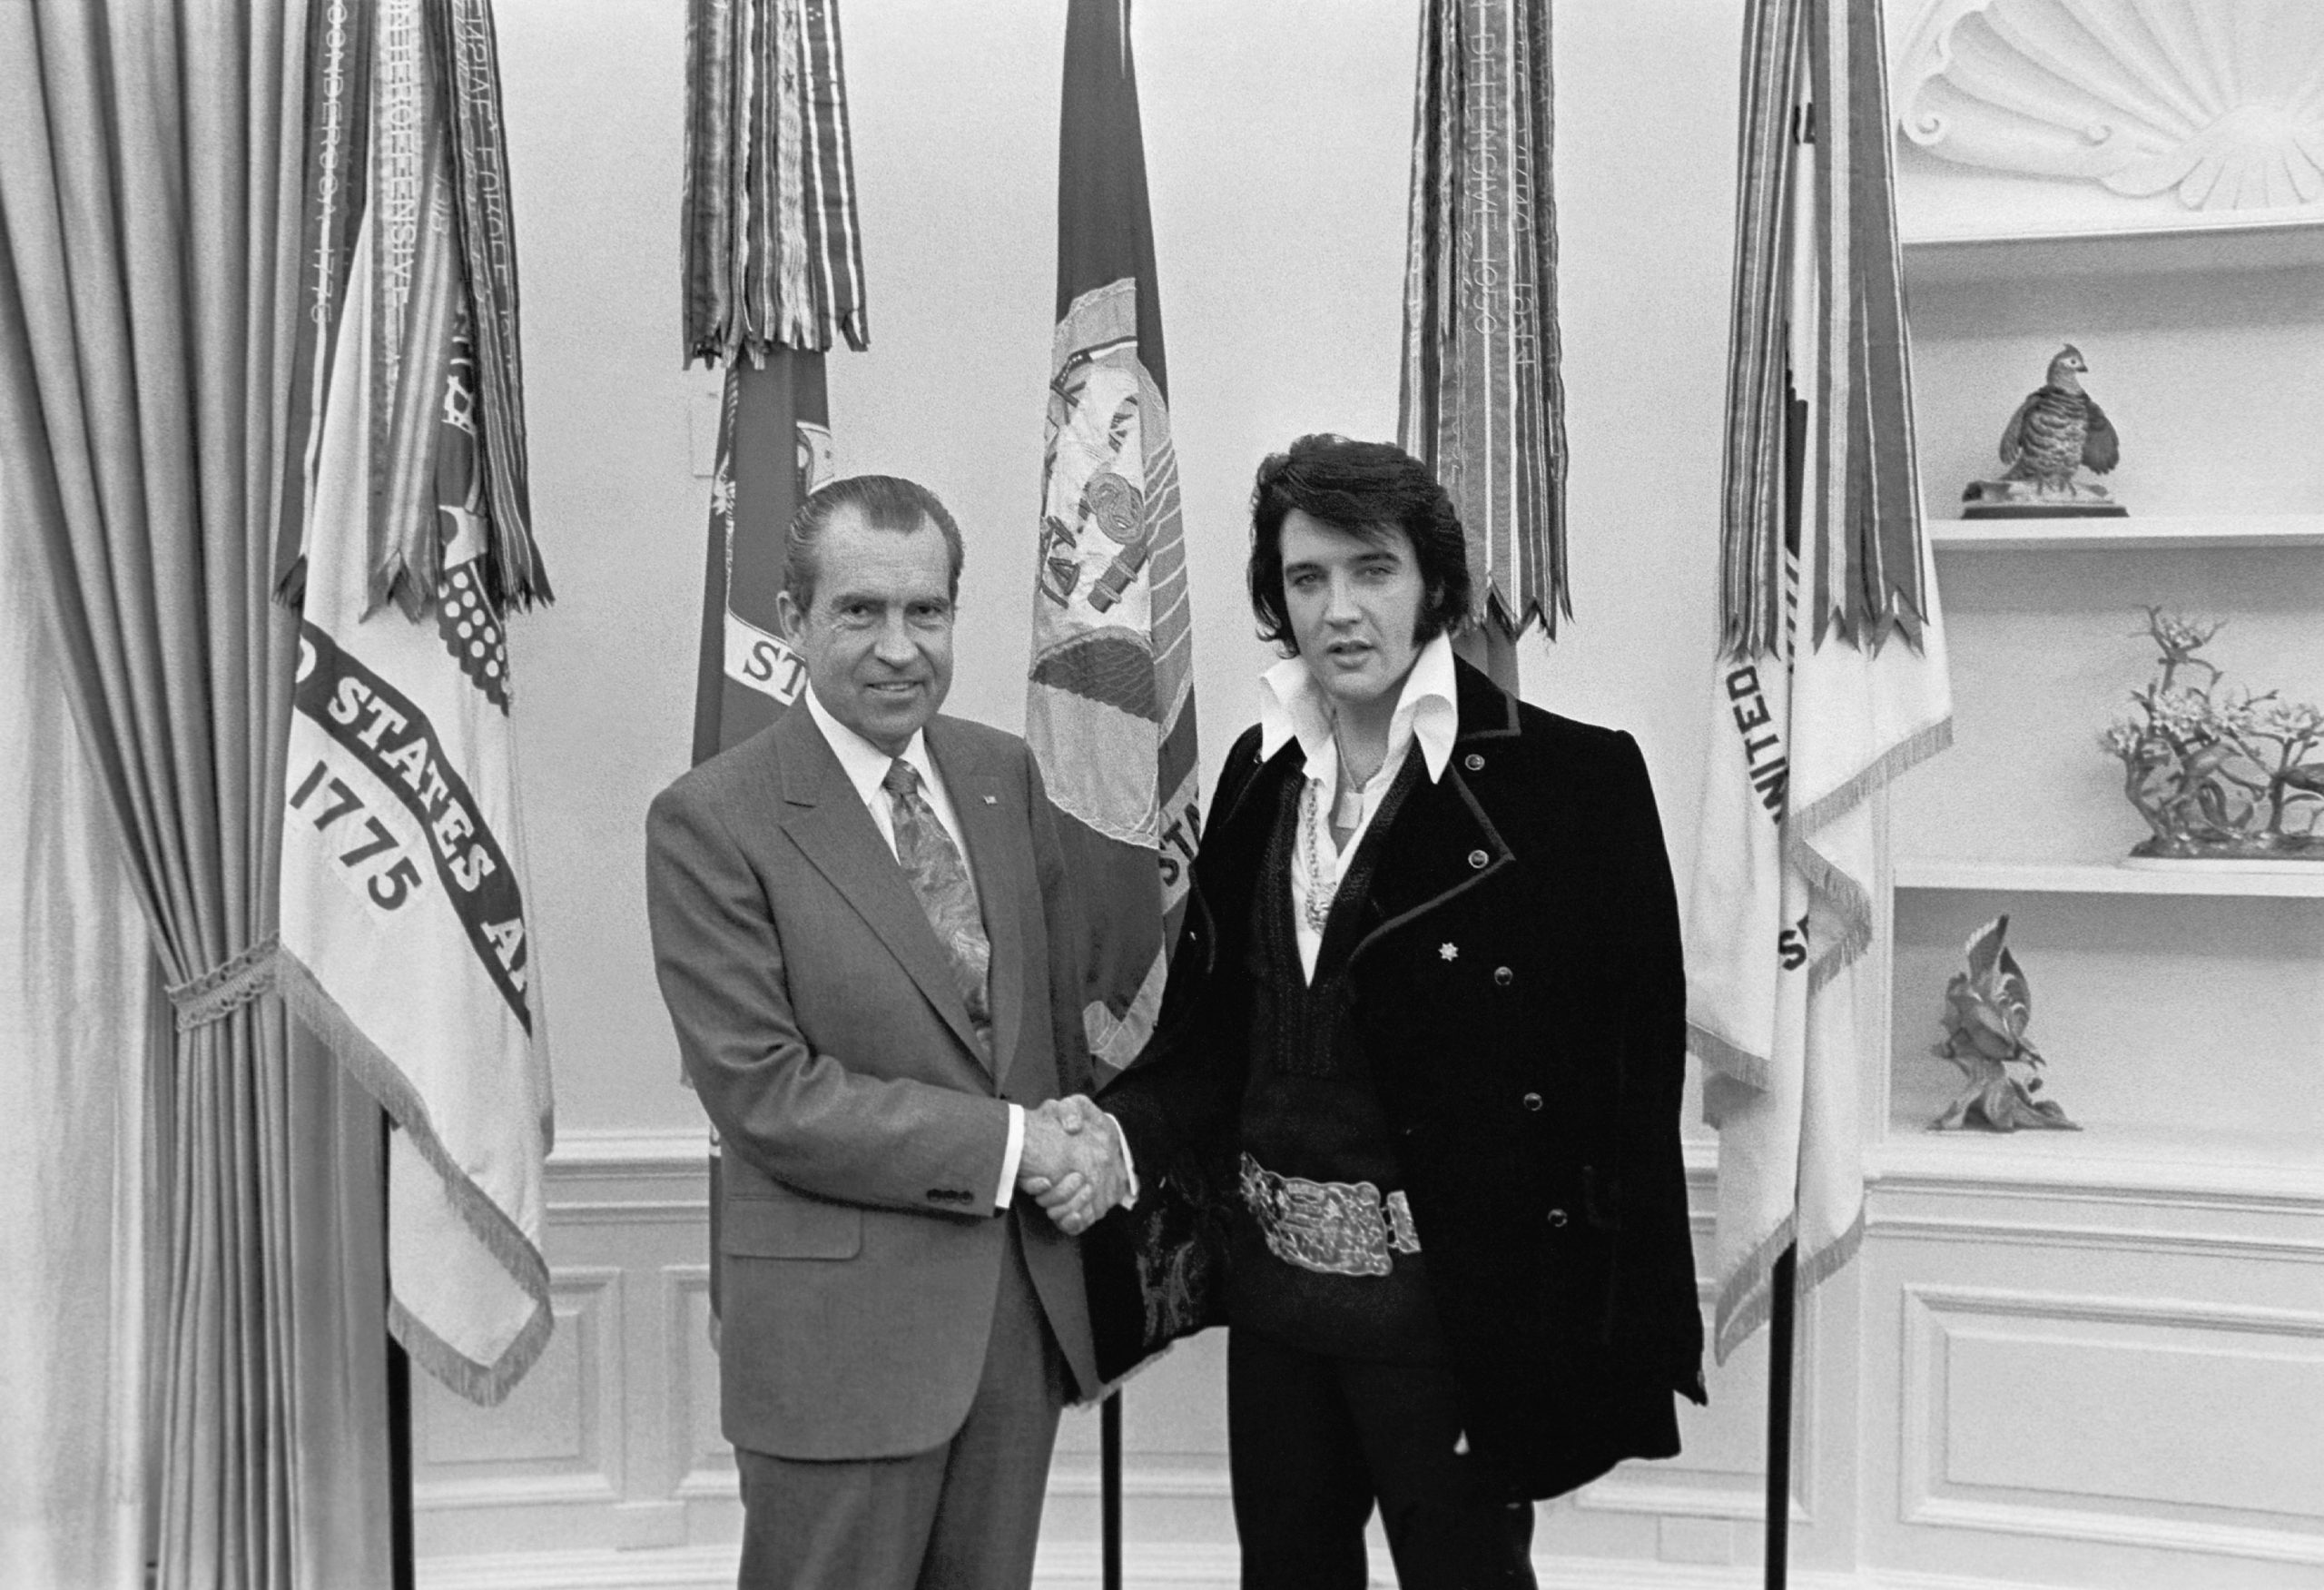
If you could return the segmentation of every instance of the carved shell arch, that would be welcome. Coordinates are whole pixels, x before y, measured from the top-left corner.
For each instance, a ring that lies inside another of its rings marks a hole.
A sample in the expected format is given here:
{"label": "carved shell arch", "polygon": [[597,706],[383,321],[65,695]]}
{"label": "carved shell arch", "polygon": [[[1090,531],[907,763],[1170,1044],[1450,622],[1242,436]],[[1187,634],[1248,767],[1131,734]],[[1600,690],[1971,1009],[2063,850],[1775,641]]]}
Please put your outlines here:
{"label": "carved shell arch", "polygon": [[2184,208],[2209,212],[2290,208],[2324,202],[2324,0],[1932,0],[1897,58],[1895,97],[1900,131],[1915,144],[1953,162],[2024,174],[2097,182],[2117,194],[2141,198],[2173,191]]}

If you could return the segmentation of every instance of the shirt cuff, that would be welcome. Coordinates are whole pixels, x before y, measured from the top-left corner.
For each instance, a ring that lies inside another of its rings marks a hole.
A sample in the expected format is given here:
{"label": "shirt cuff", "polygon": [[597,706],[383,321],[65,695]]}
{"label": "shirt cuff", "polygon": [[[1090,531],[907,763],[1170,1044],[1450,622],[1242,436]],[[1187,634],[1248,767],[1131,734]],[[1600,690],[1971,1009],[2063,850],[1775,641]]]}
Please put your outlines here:
{"label": "shirt cuff", "polygon": [[999,1186],[994,1201],[996,1211],[1005,1211],[1011,1207],[1025,1139],[1024,1110],[1019,1104],[1009,1103],[1007,1139]]}
{"label": "shirt cuff", "polygon": [[1118,1121],[1109,1113],[1104,1116],[1113,1131],[1115,1141],[1120,1156],[1128,1185],[1128,1190],[1117,1208],[1134,1208],[1139,1194],[1139,1185],[1129,1144],[1126,1133]]}

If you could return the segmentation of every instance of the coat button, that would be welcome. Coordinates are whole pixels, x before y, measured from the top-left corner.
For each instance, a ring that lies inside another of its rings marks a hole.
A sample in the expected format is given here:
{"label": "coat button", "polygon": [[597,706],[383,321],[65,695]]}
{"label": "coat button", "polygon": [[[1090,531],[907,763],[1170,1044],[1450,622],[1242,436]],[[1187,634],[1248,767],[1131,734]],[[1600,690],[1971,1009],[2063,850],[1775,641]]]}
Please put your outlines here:
{"label": "coat button", "polygon": [[1468,862],[1472,869],[1482,869],[1488,864],[1490,858],[1486,852],[1481,849],[1476,849],[1468,854]]}
{"label": "coat button", "polygon": [[1492,975],[1495,985],[1505,988],[1511,986],[1513,982],[1513,973],[1510,966],[1502,965],[1495,969]]}
{"label": "coat button", "polygon": [[1481,754],[1471,753],[1464,757],[1463,764],[1466,770],[1472,773],[1481,771],[1484,765],[1484,759]]}
{"label": "coat button", "polygon": [[1543,1102],[1542,1097],[1538,1091],[1528,1091],[1522,1097],[1521,1101],[1524,1108],[1530,1111],[1538,1111],[1542,1108]]}
{"label": "coat button", "polygon": [[1549,1225],[1553,1229],[1561,1229],[1568,1224],[1568,1215],[1562,1208],[1552,1208],[1548,1211],[1547,1220]]}

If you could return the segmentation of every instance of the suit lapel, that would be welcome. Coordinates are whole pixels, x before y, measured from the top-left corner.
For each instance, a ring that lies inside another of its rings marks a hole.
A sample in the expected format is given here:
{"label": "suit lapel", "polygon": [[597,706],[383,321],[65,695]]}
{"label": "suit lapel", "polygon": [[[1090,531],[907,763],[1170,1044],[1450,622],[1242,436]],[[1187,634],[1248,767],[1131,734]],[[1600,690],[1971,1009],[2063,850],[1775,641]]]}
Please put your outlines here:
{"label": "suit lapel", "polygon": [[1021,797],[1012,795],[1008,783],[976,756],[969,741],[953,732],[949,721],[937,717],[927,726],[928,746],[941,775],[961,829],[990,953],[988,995],[992,1021],[993,1068],[997,1083],[1005,1083],[1022,1026],[1025,943],[1015,882],[1030,875],[1033,862],[1023,841],[1029,826]]}
{"label": "suit lapel", "polygon": [[811,715],[803,709],[785,714],[773,729],[780,748],[783,830],[881,940],[971,1054],[981,1058],[981,1050],[953,979],[948,953],[930,925],[918,897]]}

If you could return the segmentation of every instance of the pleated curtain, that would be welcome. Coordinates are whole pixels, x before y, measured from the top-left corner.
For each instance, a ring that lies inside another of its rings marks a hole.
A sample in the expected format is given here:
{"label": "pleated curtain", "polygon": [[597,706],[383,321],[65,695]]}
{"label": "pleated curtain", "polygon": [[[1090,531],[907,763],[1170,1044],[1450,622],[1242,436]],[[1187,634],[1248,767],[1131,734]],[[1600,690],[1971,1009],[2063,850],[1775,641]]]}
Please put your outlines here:
{"label": "pleated curtain", "polygon": [[[269,598],[288,478],[300,443],[288,423],[299,301],[307,7],[210,0],[15,0],[0,8],[0,522],[26,556],[102,819],[172,1002],[168,1052],[150,1087],[159,1312],[149,1346],[153,1484],[138,1490],[162,1590],[355,1589],[388,1582],[389,1539],[377,1113],[328,1058],[290,1030],[268,983],[293,627]],[[118,1029],[110,1044],[42,1057],[47,1065],[113,1066],[113,1097],[139,1087],[141,1045]],[[35,1289],[12,1284],[0,1307],[10,1314],[52,1306]],[[90,1387],[55,1385],[17,1394],[90,1397]],[[134,1000],[134,966],[123,965],[116,998]]]}
{"label": "pleated curtain", "polygon": [[159,1075],[147,1058],[166,1033],[146,933],[72,721],[25,549],[0,512],[0,1056],[9,1089],[0,1129],[0,1263],[12,1297],[0,1312],[0,1585],[133,1590],[143,1583],[147,1430],[144,1357],[157,1289],[147,1284],[157,1245],[146,1240],[151,1177],[148,1087]]}

